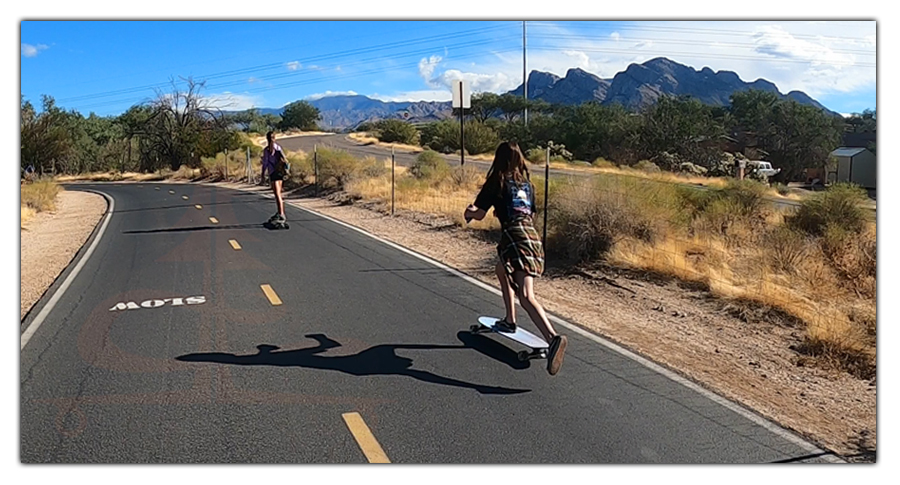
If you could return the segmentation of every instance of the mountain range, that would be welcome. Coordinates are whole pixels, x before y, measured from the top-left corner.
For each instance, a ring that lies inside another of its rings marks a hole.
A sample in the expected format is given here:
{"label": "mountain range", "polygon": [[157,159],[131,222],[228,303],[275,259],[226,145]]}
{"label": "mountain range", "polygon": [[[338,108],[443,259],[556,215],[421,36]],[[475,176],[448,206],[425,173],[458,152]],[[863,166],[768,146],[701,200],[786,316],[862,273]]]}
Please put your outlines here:
{"label": "mountain range", "polygon": [[[737,73],[730,71],[714,71],[707,67],[697,70],[660,56],[640,64],[631,64],[611,79],[604,79],[579,68],[570,68],[564,77],[536,70],[528,75],[528,97],[554,104],[576,105],[592,100],[607,105],[618,103],[635,112],[655,102],[661,95],[687,95],[709,105],[727,106],[733,92],[755,89],[772,92],[783,98],[793,99],[799,103],[816,107],[834,116],[841,116],[828,109],[801,91],[792,91],[783,95],[774,84],[764,79],[747,82],[741,80]],[[308,101],[321,112],[320,126],[325,129],[347,129],[366,121],[390,118],[406,119],[412,122],[424,122],[440,120],[452,116],[449,102],[386,102],[360,95],[336,95]],[[261,113],[281,113],[283,109],[259,109]],[[510,94],[522,95],[522,85],[518,85]]]}

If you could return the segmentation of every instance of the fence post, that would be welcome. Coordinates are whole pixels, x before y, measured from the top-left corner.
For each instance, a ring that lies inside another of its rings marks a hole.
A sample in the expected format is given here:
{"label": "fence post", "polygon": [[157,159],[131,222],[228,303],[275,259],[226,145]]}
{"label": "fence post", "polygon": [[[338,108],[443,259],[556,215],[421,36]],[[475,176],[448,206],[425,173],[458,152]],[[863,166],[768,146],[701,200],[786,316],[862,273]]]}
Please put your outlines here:
{"label": "fence post", "polygon": [[317,153],[317,143],[314,146],[314,174],[315,192],[315,196],[318,197],[319,193],[318,176]]}
{"label": "fence post", "polygon": [[227,182],[228,180],[227,164],[228,162],[228,150],[226,147],[224,151],[225,152],[224,169],[224,181]]}
{"label": "fence post", "polygon": [[391,216],[394,216],[395,200],[395,160],[394,147],[392,144],[391,149],[391,175],[392,173],[391,182]]}
{"label": "fence post", "polygon": [[252,184],[251,177],[252,176],[251,171],[250,152],[250,148],[251,147],[247,146],[246,155],[246,168],[245,172],[248,185]]}
{"label": "fence post", "polygon": [[545,252],[545,258],[546,256],[547,221],[549,193],[549,173],[550,153],[550,149],[548,145],[545,166],[545,178],[544,197],[542,241],[542,245]]}

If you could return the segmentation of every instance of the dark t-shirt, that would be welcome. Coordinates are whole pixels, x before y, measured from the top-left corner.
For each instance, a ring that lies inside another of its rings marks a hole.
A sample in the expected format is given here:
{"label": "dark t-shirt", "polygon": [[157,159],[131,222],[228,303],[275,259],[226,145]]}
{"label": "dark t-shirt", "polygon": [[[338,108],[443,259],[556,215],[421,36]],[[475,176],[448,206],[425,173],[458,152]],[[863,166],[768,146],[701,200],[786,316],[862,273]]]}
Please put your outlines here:
{"label": "dark t-shirt", "polygon": [[[477,196],[474,205],[478,208],[487,211],[492,207],[494,208],[494,214],[499,220],[501,224],[505,224],[511,222],[507,210],[506,203],[503,197],[503,188],[501,184],[491,183],[486,183]],[[534,207],[533,190],[529,190],[531,196],[529,201],[532,207]]]}

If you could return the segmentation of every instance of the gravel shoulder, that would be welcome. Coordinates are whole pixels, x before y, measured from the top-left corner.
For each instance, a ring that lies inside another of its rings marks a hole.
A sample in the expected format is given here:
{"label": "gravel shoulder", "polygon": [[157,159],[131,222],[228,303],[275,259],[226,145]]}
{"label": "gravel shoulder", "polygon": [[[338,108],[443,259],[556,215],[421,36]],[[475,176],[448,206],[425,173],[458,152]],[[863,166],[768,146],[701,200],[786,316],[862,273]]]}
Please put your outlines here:
{"label": "gravel shoulder", "polygon": [[21,297],[20,320],[24,317],[69,264],[74,256],[87,240],[107,208],[107,202],[102,196],[86,192],[61,190],[57,197],[55,211],[38,213],[23,225],[20,231],[20,289]]}

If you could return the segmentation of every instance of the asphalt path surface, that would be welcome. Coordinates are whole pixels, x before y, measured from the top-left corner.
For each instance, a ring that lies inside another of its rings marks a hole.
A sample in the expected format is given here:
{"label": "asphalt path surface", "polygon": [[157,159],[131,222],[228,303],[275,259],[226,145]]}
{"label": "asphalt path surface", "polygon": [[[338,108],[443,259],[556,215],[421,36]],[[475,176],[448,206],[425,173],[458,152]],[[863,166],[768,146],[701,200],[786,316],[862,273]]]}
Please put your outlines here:
{"label": "asphalt path surface", "polygon": [[[483,288],[415,256],[315,214],[287,205],[290,230],[270,230],[262,225],[274,211],[273,200],[258,195],[204,184],[71,184],[66,190],[99,190],[114,199],[114,211],[90,256],[20,352],[20,458],[23,463],[356,463],[384,460],[400,463],[731,463],[829,460],[829,455],[745,410],[598,343],[596,338],[564,330],[570,337],[565,363],[558,376],[548,376],[545,361],[518,362],[515,352],[524,348],[497,335],[471,335],[467,329],[481,315],[503,316],[502,299]],[[24,333],[59,285],[55,285],[21,324]],[[531,321],[520,322],[536,333]]]}

